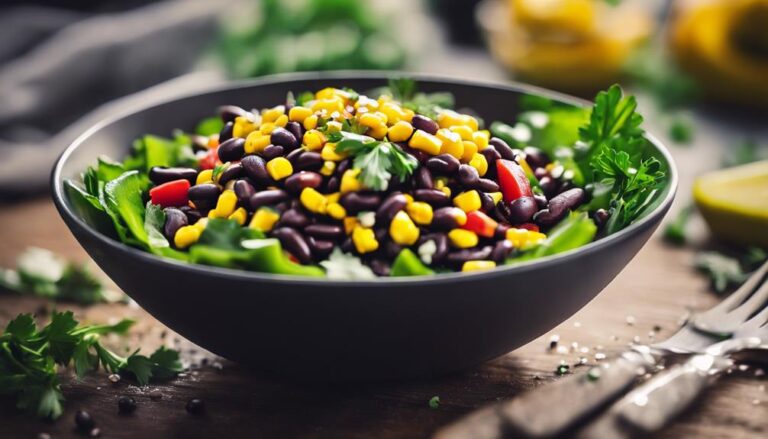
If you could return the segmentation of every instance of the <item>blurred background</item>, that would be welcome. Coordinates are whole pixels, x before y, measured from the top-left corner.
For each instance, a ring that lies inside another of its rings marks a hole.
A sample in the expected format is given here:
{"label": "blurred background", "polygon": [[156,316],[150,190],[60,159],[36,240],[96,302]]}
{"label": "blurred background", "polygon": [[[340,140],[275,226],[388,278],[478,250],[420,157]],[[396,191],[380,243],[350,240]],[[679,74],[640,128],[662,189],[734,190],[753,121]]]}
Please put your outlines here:
{"label": "blurred background", "polygon": [[[104,117],[135,105],[194,91],[226,80],[255,77],[282,72],[345,69],[371,69],[417,71],[489,81],[523,81],[587,98],[616,81],[638,96],[650,130],[667,142],[681,167],[682,181],[678,210],[689,203],[692,180],[706,170],[765,159],[768,139],[768,0],[174,0],[6,0],[0,8],[0,195],[5,200],[45,193],[50,168],[62,149],[89,126]],[[757,192],[768,209],[767,186]]]}

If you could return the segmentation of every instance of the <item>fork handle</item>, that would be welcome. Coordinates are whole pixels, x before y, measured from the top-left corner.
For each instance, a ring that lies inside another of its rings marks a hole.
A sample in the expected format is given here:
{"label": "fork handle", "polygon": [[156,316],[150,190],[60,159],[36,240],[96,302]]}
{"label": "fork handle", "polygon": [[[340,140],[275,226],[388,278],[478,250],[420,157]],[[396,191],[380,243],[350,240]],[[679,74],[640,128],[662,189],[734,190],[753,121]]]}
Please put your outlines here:
{"label": "fork handle", "polygon": [[499,412],[505,429],[515,437],[544,438],[557,436],[615,400],[628,388],[653,364],[649,358],[638,353],[630,351],[625,353],[618,359],[595,366],[591,371],[567,377],[524,394],[501,406]]}
{"label": "fork handle", "polygon": [[709,355],[696,355],[685,362],[657,375],[628,394],[609,408],[603,416],[580,432],[578,439],[604,438],[609,439],[628,438],[648,435],[657,432],[680,414],[703,392],[719,373],[731,364],[729,360]]}

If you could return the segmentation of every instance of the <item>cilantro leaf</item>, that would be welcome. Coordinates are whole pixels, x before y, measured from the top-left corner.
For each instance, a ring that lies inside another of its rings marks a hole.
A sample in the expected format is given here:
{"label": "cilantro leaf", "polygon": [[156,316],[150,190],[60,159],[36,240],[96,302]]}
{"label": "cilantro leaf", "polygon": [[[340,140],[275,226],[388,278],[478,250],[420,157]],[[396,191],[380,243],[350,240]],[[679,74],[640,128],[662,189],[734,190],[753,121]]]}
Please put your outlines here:
{"label": "cilantro leaf", "polygon": [[388,188],[389,182],[394,174],[400,181],[405,181],[415,170],[418,166],[417,160],[404,152],[395,144],[383,141],[377,141],[369,137],[351,133],[342,132],[331,139],[340,139],[336,146],[336,151],[342,153],[346,152],[353,156],[353,168],[361,170],[360,179],[364,186],[373,190],[384,191]]}
{"label": "cilantro leaf", "polygon": [[716,293],[723,294],[730,285],[737,285],[745,281],[748,276],[743,270],[738,260],[729,256],[713,251],[701,252],[697,254],[694,263],[695,267],[709,276],[712,286]]}
{"label": "cilantro leaf", "polygon": [[161,346],[148,358],[153,363],[152,370],[152,374],[154,378],[165,379],[170,378],[183,370],[178,351],[177,351]]}

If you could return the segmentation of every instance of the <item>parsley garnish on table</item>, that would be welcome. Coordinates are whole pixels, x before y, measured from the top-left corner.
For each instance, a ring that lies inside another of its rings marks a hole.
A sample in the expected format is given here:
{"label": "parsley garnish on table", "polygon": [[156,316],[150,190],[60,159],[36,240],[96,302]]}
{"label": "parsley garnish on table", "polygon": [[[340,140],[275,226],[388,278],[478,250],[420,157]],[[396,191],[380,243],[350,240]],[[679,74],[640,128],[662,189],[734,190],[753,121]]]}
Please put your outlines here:
{"label": "parsley garnish on table", "polygon": [[391,178],[395,175],[401,182],[409,178],[418,166],[416,159],[402,151],[401,147],[387,141],[377,141],[369,137],[357,134],[344,132],[330,133],[329,140],[333,142],[337,142],[336,151],[340,153],[349,153],[353,158],[353,168],[361,170],[360,179],[364,186],[373,190],[383,191],[387,189]]}
{"label": "parsley garnish on table", "polygon": [[137,350],[125,357],[118,355],[99,343],[100,336],[107,334],[124,334],[135,322],[125,319],[114,325],[95,325],[79,326],[71,311],[53,313],[50,323],[39,329],[31,314],[22,314],[10,321],[0,336],[0,395],[15,397],[19,408],[36,414],[40,417],[55,419],[62,414],[64,398],[58,374],[59,366],[66,367],[72,364],[79,379],[87,372],[102,367],[108,372],[134,376],[139,385],[147,385],[152,378],[170,378],[182,370],[178,352],[162,347],[149,356],[140,355]]}

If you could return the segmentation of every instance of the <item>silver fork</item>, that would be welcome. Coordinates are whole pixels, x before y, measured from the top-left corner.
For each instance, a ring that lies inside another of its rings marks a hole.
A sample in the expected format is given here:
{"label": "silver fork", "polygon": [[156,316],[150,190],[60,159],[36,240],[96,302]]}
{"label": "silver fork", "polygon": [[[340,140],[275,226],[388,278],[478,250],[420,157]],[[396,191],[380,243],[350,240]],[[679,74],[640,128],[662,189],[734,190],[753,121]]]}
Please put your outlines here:
{"label": "silver fork", "polygon": [[544,438],[557,436],[595,414],[620,397],[644,375],[656,371],[658,365],[667,357],[678,355],[689,356],[703,352],[709,346],[731,336],[737,327],[763,306],[768,298],[768,286],[759,288],[768,272],[767,261],[737,290],[724,300],[710,309],[692,316],[684,326],[668,339],[650,346],[636,345],[613,361],[603,363],[584,373],[563,378],[551,384],[537,388],[500,405],[481,410],[467,418],[467,422],[460,421],[438,432],[436,439],[456,439],[470,437],[480,439],[494,439],[509,434],[519,437]]}
{"label": "silver fork", "polygon": [[[747,350],[768,350],[768,303],[761,312],[738,327],[731,338],[708,347],[703,354],[694,355],[685,362],[658,374],[638,387],[611,406],[599,419],[580,432],[577,439],[621,439],[650,434],[660,430],[692,404],[695,399],[720,376],[733,365],[732,355]],[[762,287],[768,292],[768,282]]]}

